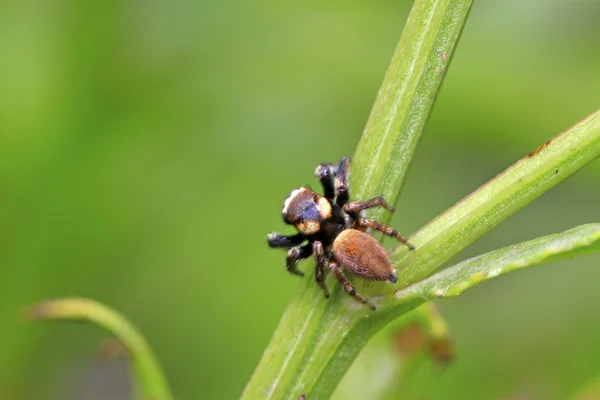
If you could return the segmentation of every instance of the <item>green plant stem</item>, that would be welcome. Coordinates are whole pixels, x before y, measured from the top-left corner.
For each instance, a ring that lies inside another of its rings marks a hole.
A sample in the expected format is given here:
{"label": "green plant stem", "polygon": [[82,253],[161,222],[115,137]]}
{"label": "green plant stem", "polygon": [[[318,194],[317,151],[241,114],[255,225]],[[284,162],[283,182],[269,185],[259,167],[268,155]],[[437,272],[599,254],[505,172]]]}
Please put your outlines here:
{"label": "green plant stem", "polygon": [[395,304],[402,303],[419,304],[429,300],[457,296],[470,287],[503,274],[549,262],[564,260],[578,256],[600,252],[600,223],[593,223],[580,226],[558,234],[554,234],[509,246],[489,252],[485,254],[471,258],[437,273],[429,278],[398,291],[394,296],[384,300],[384,303]]}
{"label": "green plant stem", "polygon": [[[415,284],[405,289],[397,291],[395,295],[382,295],[376,302],[378,309],[375,313],[362,312],[352,307],[352,303],[338,302],[339,309],[328,310],[323,319],[331,318],[333,322],[324,328],[318,337],[319,345],[315,346],[317,352],[334,349],[334,356],[331,357],[311,394],[326,395],[326,391],[320,392],[321,387],[327,388],[327,381],[349,365],[356,356],[368,338],[391,321],[429,300],[457,295],[467,288],[505,273],[548,262],[600,251],[600,224],[591,224],[578,227],[560,234],[551,235],[497,250],[468,260],[442,271],[426,280]],[[318,362],[318,358],[313,355],[312,359]]]}
{"label": "green plant stem", "polygon": [[[387,374],[377,377],[378,388],[382,396],[375,397],[383,400],[400,399],[407,397],[406,390],[406,381],[429,360],[433,360],[439,366],[443,366],[452,361],[453,352],[453,344],[447,324],[442,315],[434,303],[430,301],[423,304],[390,323],[375,336],[359,356],[357,362],[363,357],[363,353],[376,348],[380,350],[383,346],[379,343],[374,343],[376,338],[380,338],[382,331],[388,338],[386,357],[402,359],[394,374]],[[368,397],[369,392],[362,391],[363,397]],[[443,352],[431,350],[442,348],[447,351]],[[347,382],[345,377],[341,387]]]}
{"label": "green plant stem", "polygon": [[397,285],[401,288],[424,279],[443,265],[446,261],[487,232],[587,164],[600,156],[600,109],[565,132],[544,144],[466,197],[410,237],[410,240],[418,249],[410,253],[400,248],[392,257],[394,264],[402,267]]}
{"label": "green plant stem", "polygon": [[[395,204],[399,196],[404,179],[424,125],[428,117],[473,2],[472,0],[416,0],[414,4],[379,92],[353,159],[351,168],[353,196],[358,199],[365,199],[383,194],[390,204]],[[373,218],[381,218],[383,210],[374,209],[369,212]]]}
{"label": "green plant stem", "polygon": [[[398,197],[403,179],[425,122],[429,114],[459,36],[472,4],[472,0],[416,0],[413,6],[351,165],[351,185],[354,198],[366,198],[383,194],[392,204]],[[329,398],[357,353],[374,333],[382,327],[383,322],[359,331],[353,331],[353,326],[363,318],[369,318],[369,309],[352,301],[329,276],[326,284],[332,289],[330,300],[325,300],[321,291],[312,279],[304,278],[291,301],[243,394],[242,399],[297,399],[305,392],[309,399]],[[349,338],[354,349],[343,354],[339,353],[339,344],[352,332]],[[360,282],[360,290],[376,293],[381,287],[368,287]],[[370,215],[376,217],[381,215],[376,211]],[[374,313],[372,319],[379,318]]]}
{"label": "green plant stem", "polygon": [[173,399],[163,372],[159,364],[144,338],[124,317],[117,312],[103,305],[91,300],[83,298],[64,298],[44,301],[33,306],[28,312],[28,316],[35,320],[47,320],[64,319],[89,321],[103,327],[115,335],[128,349],[133,365],[134,372],[137,377],[140,391],[144,399],[151,400],[169,400]]}
{"label": "green plant stem", "polygon": [[[443,346],[437,348],[444,350],[449,340],[446,324],[430,300],[458,296],[465,290],[480,283],[507,273],[531,267],[545,263],[563,260],[587,254],[600,253],[600,223],[579,226],[567,231],[508,246],[464,261],[435,274],[429,278],[398,291],[392,296],[387,296],[379,303],[381,310],[386,310],[386,305],[400,307],[404,310],[408,307],[415,309],[388,326],[386,330],[394,326],[405,327],[408,322],[419,321],[420,325],[428,328],[427,334],[430,340]],[[398,398],[399,388],[398,381],[387,382],[389,398]],[[444,364],[453,353],[443,351],[437,354],[433,352],[431,354]]]}

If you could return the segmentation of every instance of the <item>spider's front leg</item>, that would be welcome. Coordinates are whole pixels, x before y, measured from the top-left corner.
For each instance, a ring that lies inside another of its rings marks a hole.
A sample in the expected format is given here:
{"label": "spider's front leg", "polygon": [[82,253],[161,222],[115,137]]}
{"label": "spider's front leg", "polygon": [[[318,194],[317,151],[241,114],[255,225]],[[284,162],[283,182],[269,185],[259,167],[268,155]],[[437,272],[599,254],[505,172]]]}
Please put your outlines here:
{"label": "spider's front leg", "polygon": [[318,166],[315,171],[315,176],[318,178],[322,185],[324,193],[324,197],[331,201],[333,201],[335,197],[335,176],[337,172],[337,167],[329,163],[325,163]]}
{"label": "spider's front leg", "polygon": [[304,241],[304,237],[300,234],[290,235],[289,236],[283,235],[273,232],[267,236],[268,241],[268,245],[272,248],[289,248],[300,245]]}
{"label": "spider's front leg", "polygon": [[337,172],[336,176],[335,181],[336,203],[338,207],[343,208],[348,201],[350,196],[348,180],[348,169],[350,161],[349,157],[344,157],[340,162],[337,168]]}
{"label": "spider's front leg", "polygon": [[304,273],[297,269],[297,265],[300,260],[307,258],[311,256],[313,252],[313,246],[311,243],[305,244],[307,245],[292,248],[288,251],[286,259],[286,267],[287,271],[293,274],[300,276],[304,276]]}

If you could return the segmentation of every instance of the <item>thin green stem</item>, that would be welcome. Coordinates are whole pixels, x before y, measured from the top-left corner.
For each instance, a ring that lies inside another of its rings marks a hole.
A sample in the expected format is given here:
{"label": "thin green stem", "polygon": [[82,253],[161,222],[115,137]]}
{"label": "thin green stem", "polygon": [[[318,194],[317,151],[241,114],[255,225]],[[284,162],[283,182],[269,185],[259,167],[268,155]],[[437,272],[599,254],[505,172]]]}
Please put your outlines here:
{"label": "thin green stem", "polygon": [[600,156],[600,109],[557,137],[545,143],[472,193],[415,233],[410,240],[418,249],[410,253],[400,248],[391,258],[400,269],[398,287],[404,287],[424,279],[443,265],[446,261],[487,232],[584,166]]}
{"label": "thin green stem", "polygon": [[57,319],[82,320],[94,323],[106,329],[116,336],[128,349],[133,365],[134,372],[137,377],[140,391],[144,399],[151,400],[169,400],[173,399],[163,372],[159,364],[143,336],[119,313],[95,301],[83,298],[64,298],[44,301],[32,307],[28,313],[29,317],[35,320],[53,320]]}
{"label": "thin green stem", "polygon": [[433,299],[457,296],[467,289],[486,280],[494,278],[503,274],[549,262],[553,262],[578,256],[600,252],[600,223],[594,223],[580,226],[558,234],[554,234],[509,246],[466,260],[454,266],[448,268],[424,280],[397,292],[394,296],[383,301],[393,306],[402,303],[420,303]]}

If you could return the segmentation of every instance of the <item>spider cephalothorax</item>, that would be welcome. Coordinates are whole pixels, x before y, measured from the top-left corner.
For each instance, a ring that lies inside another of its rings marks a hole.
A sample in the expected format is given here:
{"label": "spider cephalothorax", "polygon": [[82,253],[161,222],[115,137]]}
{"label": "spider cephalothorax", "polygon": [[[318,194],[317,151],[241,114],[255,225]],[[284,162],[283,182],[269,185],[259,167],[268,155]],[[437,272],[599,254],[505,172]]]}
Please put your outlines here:
{"label": "spider cephalothorax", "polygon": [[306,188],[302,187],[293,191],[285,202],[282,214],[285,223],[294,225],[299,232],[306,236],[317,234],[321,229],[321,224],[326,223],[332,216],[332,204],[326,199]]}
{"label": "spider cephalothorax", "polygon": [[286,236],[275,233],[268,234],[268,242],[271,247],[288,248],[286,267],[289,273],[304,276],[297,268],[298,261],[314,255],[316,262],[315,279],[324,292],[326,297],[330,295],[325,283],[325,268],[327,267],[351,296],[375,310],[376,307],[359,294],[343,273],[342,268],[346,269],[364,279],[397,282],[396,272],[384,248],[371,236],[364,232],[368,228],[374,229],[396,238],[410,248],[414,249],[398,231],[371,219],[364,218],[361,214],[363,210],[380,206],[392,211],[382,196],[365,201],[349,202],[349,191],[347,178],[349,159],[344,157],[337,166],[330,164],[319,165],[315,172],[324,189],[324,197],[303,186],[293,191],[284,203],[282,214],[284,222],[294,226],[299,232],[295,235]]}

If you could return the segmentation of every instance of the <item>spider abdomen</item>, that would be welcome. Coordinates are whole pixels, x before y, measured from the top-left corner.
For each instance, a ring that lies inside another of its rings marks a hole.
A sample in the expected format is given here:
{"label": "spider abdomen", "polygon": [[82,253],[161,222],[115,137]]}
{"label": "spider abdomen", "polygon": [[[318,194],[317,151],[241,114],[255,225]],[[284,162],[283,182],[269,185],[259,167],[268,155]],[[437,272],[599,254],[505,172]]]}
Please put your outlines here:
{"label": "spider abdomen", "polygon": [[333,254],[336,261],[349,271],[365,279],[381,281],[390,280],[392,283],[397,281],[395,270],[387,253],[380,243],[371,236],[357,229],[346,229],[339,234],[334,241],[333,246]]}

